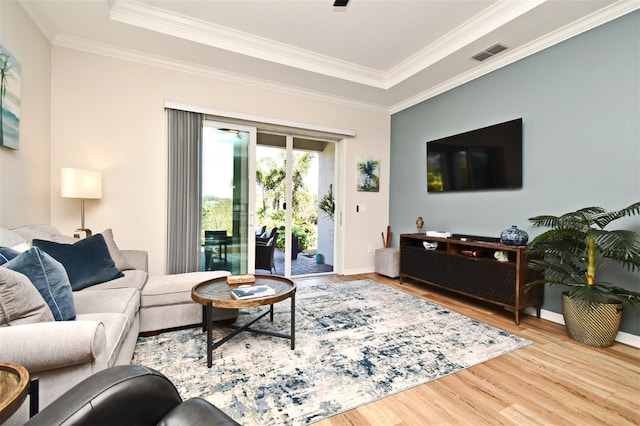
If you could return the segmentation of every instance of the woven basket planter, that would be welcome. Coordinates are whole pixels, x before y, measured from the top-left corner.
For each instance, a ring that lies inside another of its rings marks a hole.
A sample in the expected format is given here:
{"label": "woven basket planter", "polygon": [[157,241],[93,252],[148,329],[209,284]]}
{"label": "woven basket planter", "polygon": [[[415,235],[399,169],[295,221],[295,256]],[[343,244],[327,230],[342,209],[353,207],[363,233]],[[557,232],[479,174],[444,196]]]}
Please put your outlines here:
{"label": "woven basket planter", "polygon": [[573,339],[579,342],[590,346],[601,347],[606,347],[611,346],[614,342],[621,322],[623,306],[622,303],[615,301],[608,303],[599,304],[588,310],[572,301],[566,292],[562,294],[563,315],[568,334]]}

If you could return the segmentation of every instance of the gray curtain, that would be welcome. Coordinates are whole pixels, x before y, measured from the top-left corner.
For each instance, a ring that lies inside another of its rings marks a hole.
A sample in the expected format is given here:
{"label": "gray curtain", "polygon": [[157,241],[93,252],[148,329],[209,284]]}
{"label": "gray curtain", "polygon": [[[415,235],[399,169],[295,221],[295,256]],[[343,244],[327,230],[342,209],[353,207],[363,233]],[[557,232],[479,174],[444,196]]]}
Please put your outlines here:
{"label": "gray curtain", "polygon": [[186,111],[167,109],[168,113],[168,213],[167,274],[173,274],[191,272],[200,270],[201,224],[201,147],[203,120],[203,115]]}

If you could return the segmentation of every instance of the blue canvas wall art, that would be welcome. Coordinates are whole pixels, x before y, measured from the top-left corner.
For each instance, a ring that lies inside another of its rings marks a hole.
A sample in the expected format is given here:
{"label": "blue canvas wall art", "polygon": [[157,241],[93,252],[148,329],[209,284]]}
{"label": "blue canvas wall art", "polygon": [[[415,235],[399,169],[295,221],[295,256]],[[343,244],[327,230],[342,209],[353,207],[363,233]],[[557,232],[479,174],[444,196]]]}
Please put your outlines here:
{"label": "blue canvas wall art", "polygon": [[21,63],[4,46],[0,45],[0,132],[0,146],[4,146],[11,149],[19,150],[20,110]]}

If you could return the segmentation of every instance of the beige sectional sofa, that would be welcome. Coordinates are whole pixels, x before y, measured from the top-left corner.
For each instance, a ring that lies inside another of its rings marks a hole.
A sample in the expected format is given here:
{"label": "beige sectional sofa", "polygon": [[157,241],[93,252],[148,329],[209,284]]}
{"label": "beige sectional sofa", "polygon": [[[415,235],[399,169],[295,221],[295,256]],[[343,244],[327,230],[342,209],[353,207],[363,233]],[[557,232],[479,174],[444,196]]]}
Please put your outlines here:
{"label": "beige sectional sofa", "polygon": [[[11,321],[11,307],[6,307],[8,297],[1,287],[7,283],[6,276],[15,277],[14,272],[0,270],[0,318],[5,317],[4,325],[0,320],[0,361],[16,363],[25,366],[33,377],[39,377],[40,408],[45,407],[71,387],[92,374],[111,366],[131,363],[139,333],[161,330],[198,324],[202,322],[202,306],[191,300],[190,291],[196,283],[230,274],[225,271],[200,272],[163,276],[147,276],[147,252],[138,250],[119,250],[109,229],[102,233],[115,266],[122,271],[122,277],[86,287],[72,293],[76,316],[74,320],[63,321],[30,319]],[[57,229],[48,225],[32,225],[9,230],[0,228],[0,247],[11,247],[19,251],[27,249],[33,239],[52,241],[62,244],[74,244],[80,240],[60,234]],[[237,310],[216,310],[216,319],[228,319],[237,317]],[[18,423],[26,417],[26,405],[11,421]]]}

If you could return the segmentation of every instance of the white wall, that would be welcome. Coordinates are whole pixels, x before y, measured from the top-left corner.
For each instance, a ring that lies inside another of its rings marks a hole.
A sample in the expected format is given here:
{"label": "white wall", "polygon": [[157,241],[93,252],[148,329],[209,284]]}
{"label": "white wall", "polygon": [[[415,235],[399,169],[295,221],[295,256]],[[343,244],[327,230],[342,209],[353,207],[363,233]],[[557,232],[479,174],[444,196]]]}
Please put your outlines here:
{"label": "white wall", "polygon": [[[345,273],[373,270],[373,257],[367,250],[368,243],[376,246],[379,234],[388,224],[388,200],[390,119],[388,115],[246,86],[161,68],[54,46],[52,53],[51,183],[51,223],[70,234],[79,224],[79,201],[58,197],[60,167],[78,167],[103,171],[103,200],[86,200],[86,225],[96,232],[111,227],[120,247],[149,250],[151,273],[158,274],[165,272],[166,232],[167,126],[163,102],[167,100],[181,103],[344,129],[354,129],[357,135],[345,141],[345,213],[343,219],[346,231],[344,269]],[[382,181],[381,190],[378,194],[356,193],[356,158],[361,155],[371,155],[381,158]],[[356,215],[355,205],[365,202],[369,205],[369,213]]]}
{"label": "white wall", "polygon": [[9,228],[28,223],[49,223],[50,213],[49,165],[50,155],[50,44],[15,1],[0,1],[0,43],[20,61],[22,70],[21,76],[20,147],[18,151],[0,147],[0,226]]}

